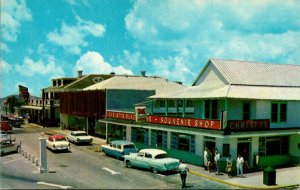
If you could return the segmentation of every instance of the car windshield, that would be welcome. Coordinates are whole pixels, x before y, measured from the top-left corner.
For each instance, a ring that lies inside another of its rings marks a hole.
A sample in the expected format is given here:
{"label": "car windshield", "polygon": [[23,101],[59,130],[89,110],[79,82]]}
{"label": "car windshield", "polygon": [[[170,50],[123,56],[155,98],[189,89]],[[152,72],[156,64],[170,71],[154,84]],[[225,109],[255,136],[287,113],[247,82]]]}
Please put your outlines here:
{"label": "car windshield", "polygon": [[87,133],[78,133],[76,134],[74,135],[76,136],[87,136]]}
{"label": "car windshield", "polygon": [[135,148],[135,145],[133,144],[128,144],[123,146],[124,149],[131,148]]}
{"label": "car windshield", "polygon": [[160,159],[167,158],[167,154],[159,154],[155,156],[155,159]]}
{"label": "car windshield", "polygon": [[54,140],[56,141],[65,141],[65,138],[58,138],[56,139]]}

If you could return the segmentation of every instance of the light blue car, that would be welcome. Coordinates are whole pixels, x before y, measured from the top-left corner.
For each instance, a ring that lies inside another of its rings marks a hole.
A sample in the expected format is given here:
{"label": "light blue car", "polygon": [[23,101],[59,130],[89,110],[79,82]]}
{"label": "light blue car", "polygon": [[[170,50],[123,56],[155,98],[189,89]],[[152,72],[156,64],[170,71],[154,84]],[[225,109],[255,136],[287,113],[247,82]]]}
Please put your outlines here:
{"label": "light blue car", "polygon": [[177,169],[180,163],[181,162],[177,159],[168,157],[166,152],[162,150],[158,149],[142,149],[137,153],[126,155],[124,157],[124,162],[125,166],[129,168],[132,167],[136,167],[146,169],[150,169],[153,173],[169,171],[172,171]]}
{"label": "light blue car", "polygon": [[124,155],[128,155],[131,153],[136,153],[137,151],[137,149],[134,143],[129,141],[121,140],[114,140],[116,141],[111,141],[110,144],[101,146],[101,150],[104,154],[105,155],[109,155],[117,158],[118,159],[123,159],[124,157]]}

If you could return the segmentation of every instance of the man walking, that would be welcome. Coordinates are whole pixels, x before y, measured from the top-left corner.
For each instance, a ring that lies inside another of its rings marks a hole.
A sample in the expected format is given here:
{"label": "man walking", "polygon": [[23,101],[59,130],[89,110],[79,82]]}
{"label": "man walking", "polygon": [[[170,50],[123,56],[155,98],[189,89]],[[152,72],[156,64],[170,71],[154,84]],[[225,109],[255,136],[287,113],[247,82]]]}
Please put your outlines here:
{"label": "man walking", "polygon": [[178,168],[180,175],[182,183],[182,188],[185,188],[186,186],[186,181],[187,173],[189,170],[189,169],[183,160],[180,161],[180,166],[179,164]]}

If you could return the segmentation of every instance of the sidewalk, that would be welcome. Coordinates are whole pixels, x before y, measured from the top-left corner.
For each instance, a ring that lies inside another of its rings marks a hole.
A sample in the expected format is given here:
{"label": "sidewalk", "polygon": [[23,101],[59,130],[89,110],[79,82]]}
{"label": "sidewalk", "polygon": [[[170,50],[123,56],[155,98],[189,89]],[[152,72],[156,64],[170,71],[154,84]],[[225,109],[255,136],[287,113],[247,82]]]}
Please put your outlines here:
{"label": "sidewalk", "polygon": [[[263,171],[251,173],[246,173],[243,178],[234,177],[230,179],[227,174],[221,172],[221,175],[217,175],[216,176],[214,172],[210,173],[206,172],[203,167],[188,164],[189,169],[191,174],[197,175],[205,178],[236,187],[240,188],[255,189],[253,188],[262,189],[266,189],[270,188],[274,189],[285,188],[300,189],[300,167],[292,167],[288,168],[276,169],[276,186],[268,186],[263,184]],[[69,130],[62,130],[59,128],[47,128],[47,131],[53,131],[53,133],[58,133],[66,135]],[[106,144],[106,140],[101,138],[93,137],[93,144],[96,145],[101,146],[102,144]]]}

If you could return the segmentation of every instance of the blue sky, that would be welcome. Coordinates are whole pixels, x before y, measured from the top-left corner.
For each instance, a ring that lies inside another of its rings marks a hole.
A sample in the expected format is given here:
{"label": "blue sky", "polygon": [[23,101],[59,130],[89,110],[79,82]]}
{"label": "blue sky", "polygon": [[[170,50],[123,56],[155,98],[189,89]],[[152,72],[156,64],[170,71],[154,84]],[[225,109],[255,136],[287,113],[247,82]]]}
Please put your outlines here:
{"label": "blue sky", "polygon": [[191,85],[209,58],[248,60],[259,62],[286,64],[300,64],[300,0],[254,0],[250,1],[226,0],[136,0],[2,0],[1,5],[1,86],[0,97],[18,93],[18,85],[27,86],[31,95],[40,96],[42,88],[50,86],[52,78],[65,76],[72,77],[77,76],[77,70],[82,69],[84,74],[97,73],[108,74],[112,72],[119,74],[130,74],[139,75],[141,70],[145,70],[147,75],[156,75],[176,81],[181,81],[186,85]]}

